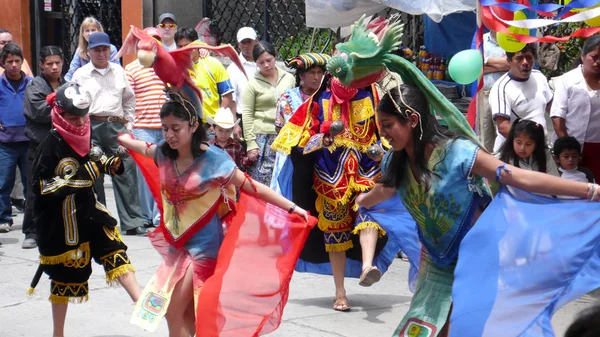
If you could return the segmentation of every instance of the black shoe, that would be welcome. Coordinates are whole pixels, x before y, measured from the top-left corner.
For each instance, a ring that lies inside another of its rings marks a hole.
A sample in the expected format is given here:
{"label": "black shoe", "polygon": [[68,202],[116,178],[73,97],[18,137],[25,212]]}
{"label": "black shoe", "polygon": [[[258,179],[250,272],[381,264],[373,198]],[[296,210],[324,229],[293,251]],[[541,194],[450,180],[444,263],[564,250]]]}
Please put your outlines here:
{"label": "black shoe", "polygon": [[132,235],[143,236],[147,236],[148,232],[148,230],[142,226],[132,229],[128,230],[125,231],[125,235]]}
{"label": "black shoe", "polygon": [[24,211],[25,204],[25,200],[23,199],[15,199],[11,198],[11,204],[16,208],[18,212],[23,213]]}

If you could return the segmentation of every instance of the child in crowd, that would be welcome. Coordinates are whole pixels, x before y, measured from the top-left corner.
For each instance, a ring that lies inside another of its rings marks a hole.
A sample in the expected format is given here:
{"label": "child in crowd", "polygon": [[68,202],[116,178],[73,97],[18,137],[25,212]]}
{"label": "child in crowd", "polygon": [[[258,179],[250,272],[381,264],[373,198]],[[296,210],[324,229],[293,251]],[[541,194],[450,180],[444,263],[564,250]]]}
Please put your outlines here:
{"label": "child in crowd", "polygon": [[558,166],[558,170],[561,177],[569,180],[593,183],[595,183],[595,178],[592,172],[586,168],[577,166],[581,160],[581,146],[577,139],[570,136],[561,137],[556,140],[554,144],[553,151],[554,158]]}
{"label": "child in crowd", "polygon": [[220,108],[216,113],[214,119],[206,115],[207,122],[213,126],[215,130],[215,138],[207,142],[227,152],[239,169],[245,172],[245,167],[251,164],[242,145],[237,141],[232,138],[233,129],[238,124],[240,120],[235,121],[232,113],[229,108]]}
{"label": "child in crowd", "polygon": [[558,173],[555,166],[548,167],[546,150],[544,129],[540,124],[532,121],[521,119],[517,119],[513,124],[510,130],[508,137],[503,145],[500,154],[500,160],[514,166],[522,169],[540,172],[558,176]]}

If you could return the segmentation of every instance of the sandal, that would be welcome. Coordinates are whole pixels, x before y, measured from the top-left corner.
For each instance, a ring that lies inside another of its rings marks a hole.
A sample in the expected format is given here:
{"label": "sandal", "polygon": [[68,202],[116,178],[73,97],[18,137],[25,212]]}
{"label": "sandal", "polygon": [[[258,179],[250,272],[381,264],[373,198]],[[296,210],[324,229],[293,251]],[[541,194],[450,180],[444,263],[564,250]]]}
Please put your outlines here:
{"label": "sandal", "polygon": [[335,302],[333,306],[333,310],[342,312],[346,312],[350,311],[351,308],[348,303],[347,297],[343,296],[345,297],[336,298]]}
{"label": "sandal", "polygon": [[360,277],[359,281],[359,285],[365,287],[369,287],[380,280],[382,275],[381,271],[378,270],[377,267],[373,266],[372,267],[368,267],[364,269]]}

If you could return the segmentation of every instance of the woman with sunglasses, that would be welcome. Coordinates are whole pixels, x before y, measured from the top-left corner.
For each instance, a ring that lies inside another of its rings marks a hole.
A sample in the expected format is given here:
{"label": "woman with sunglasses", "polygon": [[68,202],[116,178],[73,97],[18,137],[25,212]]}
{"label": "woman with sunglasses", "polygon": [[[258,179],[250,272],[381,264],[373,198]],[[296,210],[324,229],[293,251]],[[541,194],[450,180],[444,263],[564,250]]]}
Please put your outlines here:
{"label": "woman with sunglasses", "polygon": [[[71,61],[69,70],[65,76],[65,81],[71,81],[72,77],[76,70],[85,65],[90,61],[88,53],[88,39],[91,34],[97,32],[104,32],[103,28],[100,22],[93,17],[88,17],[83,20],[80,27],[78,47]],[[111,44],[110,49],[110,56],[109,60],[120,65],[120,61],[116,56],[118,51],[116,47]]]}

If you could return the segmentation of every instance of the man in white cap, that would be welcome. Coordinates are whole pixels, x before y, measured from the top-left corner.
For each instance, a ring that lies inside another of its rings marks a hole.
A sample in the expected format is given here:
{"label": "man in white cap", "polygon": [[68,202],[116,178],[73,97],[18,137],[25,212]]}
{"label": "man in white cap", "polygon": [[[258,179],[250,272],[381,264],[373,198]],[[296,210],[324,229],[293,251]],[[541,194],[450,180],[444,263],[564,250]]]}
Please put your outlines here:
{"label": "man in white cap", "polygon": [[[253,78],[257,70],[257,66],[253,59],[252,52],[255,45],[258,41],[256,31],[250,27],[244,27],[238,30],[237,35],[238,47],[240,50],[240,58],[248,78],[246,78],[239,68],[234,64],[230,64],[226,70],[229,74],[230,80],[235,92],[233,97],[234,101],[231,105],[231,109],[233,112],[238,114],[238,120],[241,120],[242,104],[242,94],[249,79]],[[237,125],[234,129],[234,135],[237,139],[241,139],[241,125]]]}
{"label": "man in white cap", "polygon": [[177,47],[174,37],[177,30],[177,21],[175,15],[168,13],[164,13],[159,16],[159,24],[156,26],[159,30],[162,40],[163,45],[169,50],[175,50]]}
{"label": "man in white cap", "polygon": [[245,151],[242,145],[236,140],[231,137],[234,129],[242,119],[240,118],[234,121],[234,116],[229,108],[219,108],[215,115],[214,119],[209,116],[206,117],[208,123],[212,125],[215,130],[215,138],[209,141],[209,144],[216,146],[227,152],[238,167],[243,170],[248,163]]}

